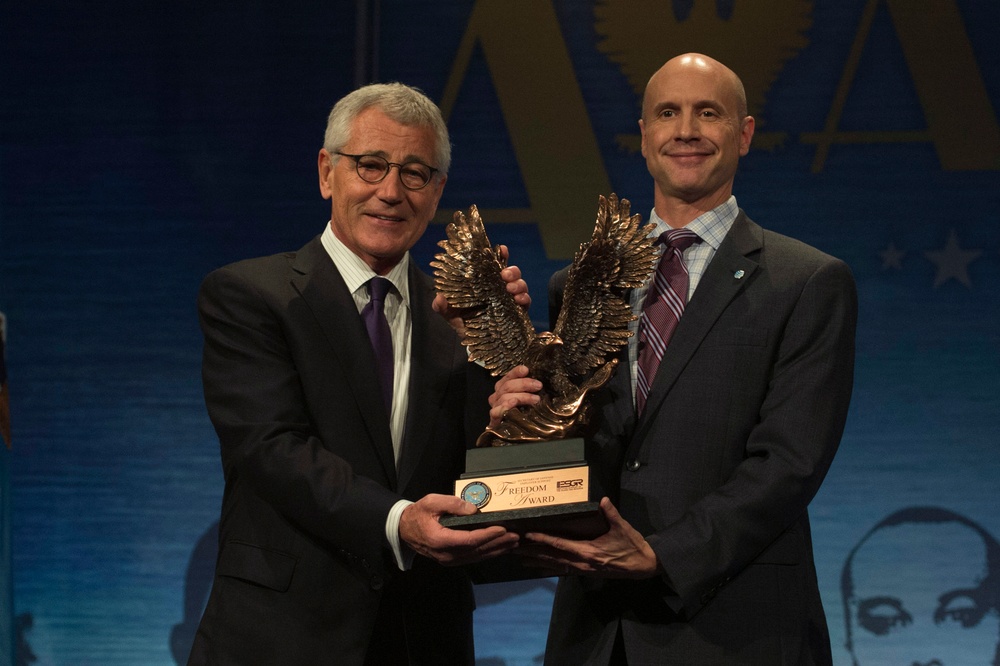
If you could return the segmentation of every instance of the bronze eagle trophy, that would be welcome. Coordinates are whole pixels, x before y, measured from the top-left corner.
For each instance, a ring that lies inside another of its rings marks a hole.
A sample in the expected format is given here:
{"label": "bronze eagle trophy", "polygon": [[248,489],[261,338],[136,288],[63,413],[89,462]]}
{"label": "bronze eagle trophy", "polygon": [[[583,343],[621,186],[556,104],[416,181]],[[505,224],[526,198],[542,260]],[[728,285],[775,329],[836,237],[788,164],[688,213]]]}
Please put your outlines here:
{"label": "bronze eagle trophy", "polygon": [[448,238],[437,243],[443,250],[432,263],[437,289],[454,309],[461,310],[466,329],[464,341],[471,361],[480,363],[496,377],[523,363],[543,385],[538,404],[508,410],[497,427],[488,429],[477,439],[477,447],[509,445],[562,439],[576,435],[587,422],[586,394],[606,384],[618,363],[614,357],[630,338],[629,323],[636,318],[623,292],[644,285],[654,270],[659,253],[650,234],[655,225],[641,226],[641,214],[630,215],[630,201],[613,195],[600,197],[595,227],[590,240],[580,245],[567,275],[562,305],[553,331],[537,333],[526,311],[514,301],[499,273],[507,266],[497,247],[491,246],[476,205],[470,207],[467,215],[458,210],[446,229]]}

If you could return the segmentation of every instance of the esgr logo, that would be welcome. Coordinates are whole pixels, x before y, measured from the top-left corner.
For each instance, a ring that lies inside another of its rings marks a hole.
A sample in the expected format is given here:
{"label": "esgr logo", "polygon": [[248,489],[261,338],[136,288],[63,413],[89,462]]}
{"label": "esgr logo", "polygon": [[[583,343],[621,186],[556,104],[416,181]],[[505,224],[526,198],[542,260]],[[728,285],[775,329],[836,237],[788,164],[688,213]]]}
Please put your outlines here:
{"label": "esgr logo", "polygon": [[573,479],[569,480],[557,481],[556,488],[557,491],[563,491],[574,490],[582,488],[584,484],[584,479]]}

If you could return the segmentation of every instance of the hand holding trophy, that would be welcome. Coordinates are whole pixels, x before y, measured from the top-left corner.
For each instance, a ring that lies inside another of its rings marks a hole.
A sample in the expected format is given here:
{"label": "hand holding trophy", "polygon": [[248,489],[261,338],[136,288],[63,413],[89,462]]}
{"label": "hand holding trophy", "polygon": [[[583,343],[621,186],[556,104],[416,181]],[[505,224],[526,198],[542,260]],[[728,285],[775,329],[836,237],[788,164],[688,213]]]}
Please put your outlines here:
{"label": "hand holding trophy", "polygon": [[499,273],[507,266],[497,247],[491,246],[475,204],[465,214],[459,211],[447,228],[448,239],[438,243],[443,250],[432,263],[437,289],[463,316],[470,361],[480,363],[496,377],[524,364],[542,385],[539,403],[508,410],[497,426],[487,428],[477,440],[477,448],[467,452],[466,473],[456,483],[456,494],[480,507],[479,515],[445,518],[446,526],[474,528],[497,523],[515,531],[542,531],[580,538],[594,537],[608,528],[596,502],[589,497],[589,471],[580,434],[588,419],[587,394],[608,383],[619,361],[614,358],[632,335],[627,326],[636,318],[623,293],[644,284],[654,270],[658,256],[650,225],[640,226],[641,215],[630,215],[630,202],[613,194],[606,198],[600,195],[596,224],[590,240],[580,245],[568,274],[562,306],[553,332],[537,333],[525,309],[515,303]]}

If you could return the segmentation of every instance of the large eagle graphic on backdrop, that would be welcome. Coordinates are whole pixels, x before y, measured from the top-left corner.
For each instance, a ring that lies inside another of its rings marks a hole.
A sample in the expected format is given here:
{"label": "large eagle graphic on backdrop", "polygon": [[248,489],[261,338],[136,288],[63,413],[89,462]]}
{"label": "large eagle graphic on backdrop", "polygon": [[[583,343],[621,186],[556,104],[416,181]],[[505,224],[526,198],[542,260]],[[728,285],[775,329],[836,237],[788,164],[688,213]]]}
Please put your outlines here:
{"label": "large eagle graphic on backdrop", "polygon": [[526,365],[543,386],[540,404],[508,411],[500,425],[483,433],[476,445],[498,445],[565,438],[586,422],[585,395],[608,381],[618,360],[612,358],[632,336],[627,325],[636,318],[623,295],[626,290],[642,286],[653,272],[659,253],[650,235],[653,225],[640,226],[641,215],[630,215],[630,202],[613,195],[600,198],[593,236],[579,247],[567,276],[560,313],[553,331],[537,333],[525,309],[516,304],[499,273],[507,266],[498,248],[491,245],[476,205],[471,206],[467,215],[458,210],[446,229],[448,238],[437,243],[445,252],[437,254],[433,265],[437,288],[453,308],[461,309],[466,329],[464,341],[471,361],[479,362],[497,377],[520,365]]}
{"label": "large eagle graphic on backdrop", "polygon": [[[755,117],[762,113],[768,92],[787,61],[795,57],[808,42],[805,35],[812,22],[813,1],[809,0],[597,0],[594,10],[595,30],[600,38],[597,48],[619,67],[640,100],[649,79],[668,59],[686,52],[704,53],[727,65],[739,75],[746,89],[749,114]],[[634,137],[634,148],[638,149],[638,137]],[[765,123],[758,117],[758,128]]]}

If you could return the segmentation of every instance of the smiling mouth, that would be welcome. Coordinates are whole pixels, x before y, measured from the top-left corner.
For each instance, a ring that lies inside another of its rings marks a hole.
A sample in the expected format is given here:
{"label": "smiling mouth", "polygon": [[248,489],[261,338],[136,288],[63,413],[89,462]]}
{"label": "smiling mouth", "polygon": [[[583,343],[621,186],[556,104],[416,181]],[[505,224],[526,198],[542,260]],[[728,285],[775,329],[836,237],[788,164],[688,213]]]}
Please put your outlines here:
{"label": "smiling mouth", "polygon": [[398,216],[386,215],[375,213],[368,213],[367,215],[378,220],[388,222],[400,222],[404,220],[404,218]]}

